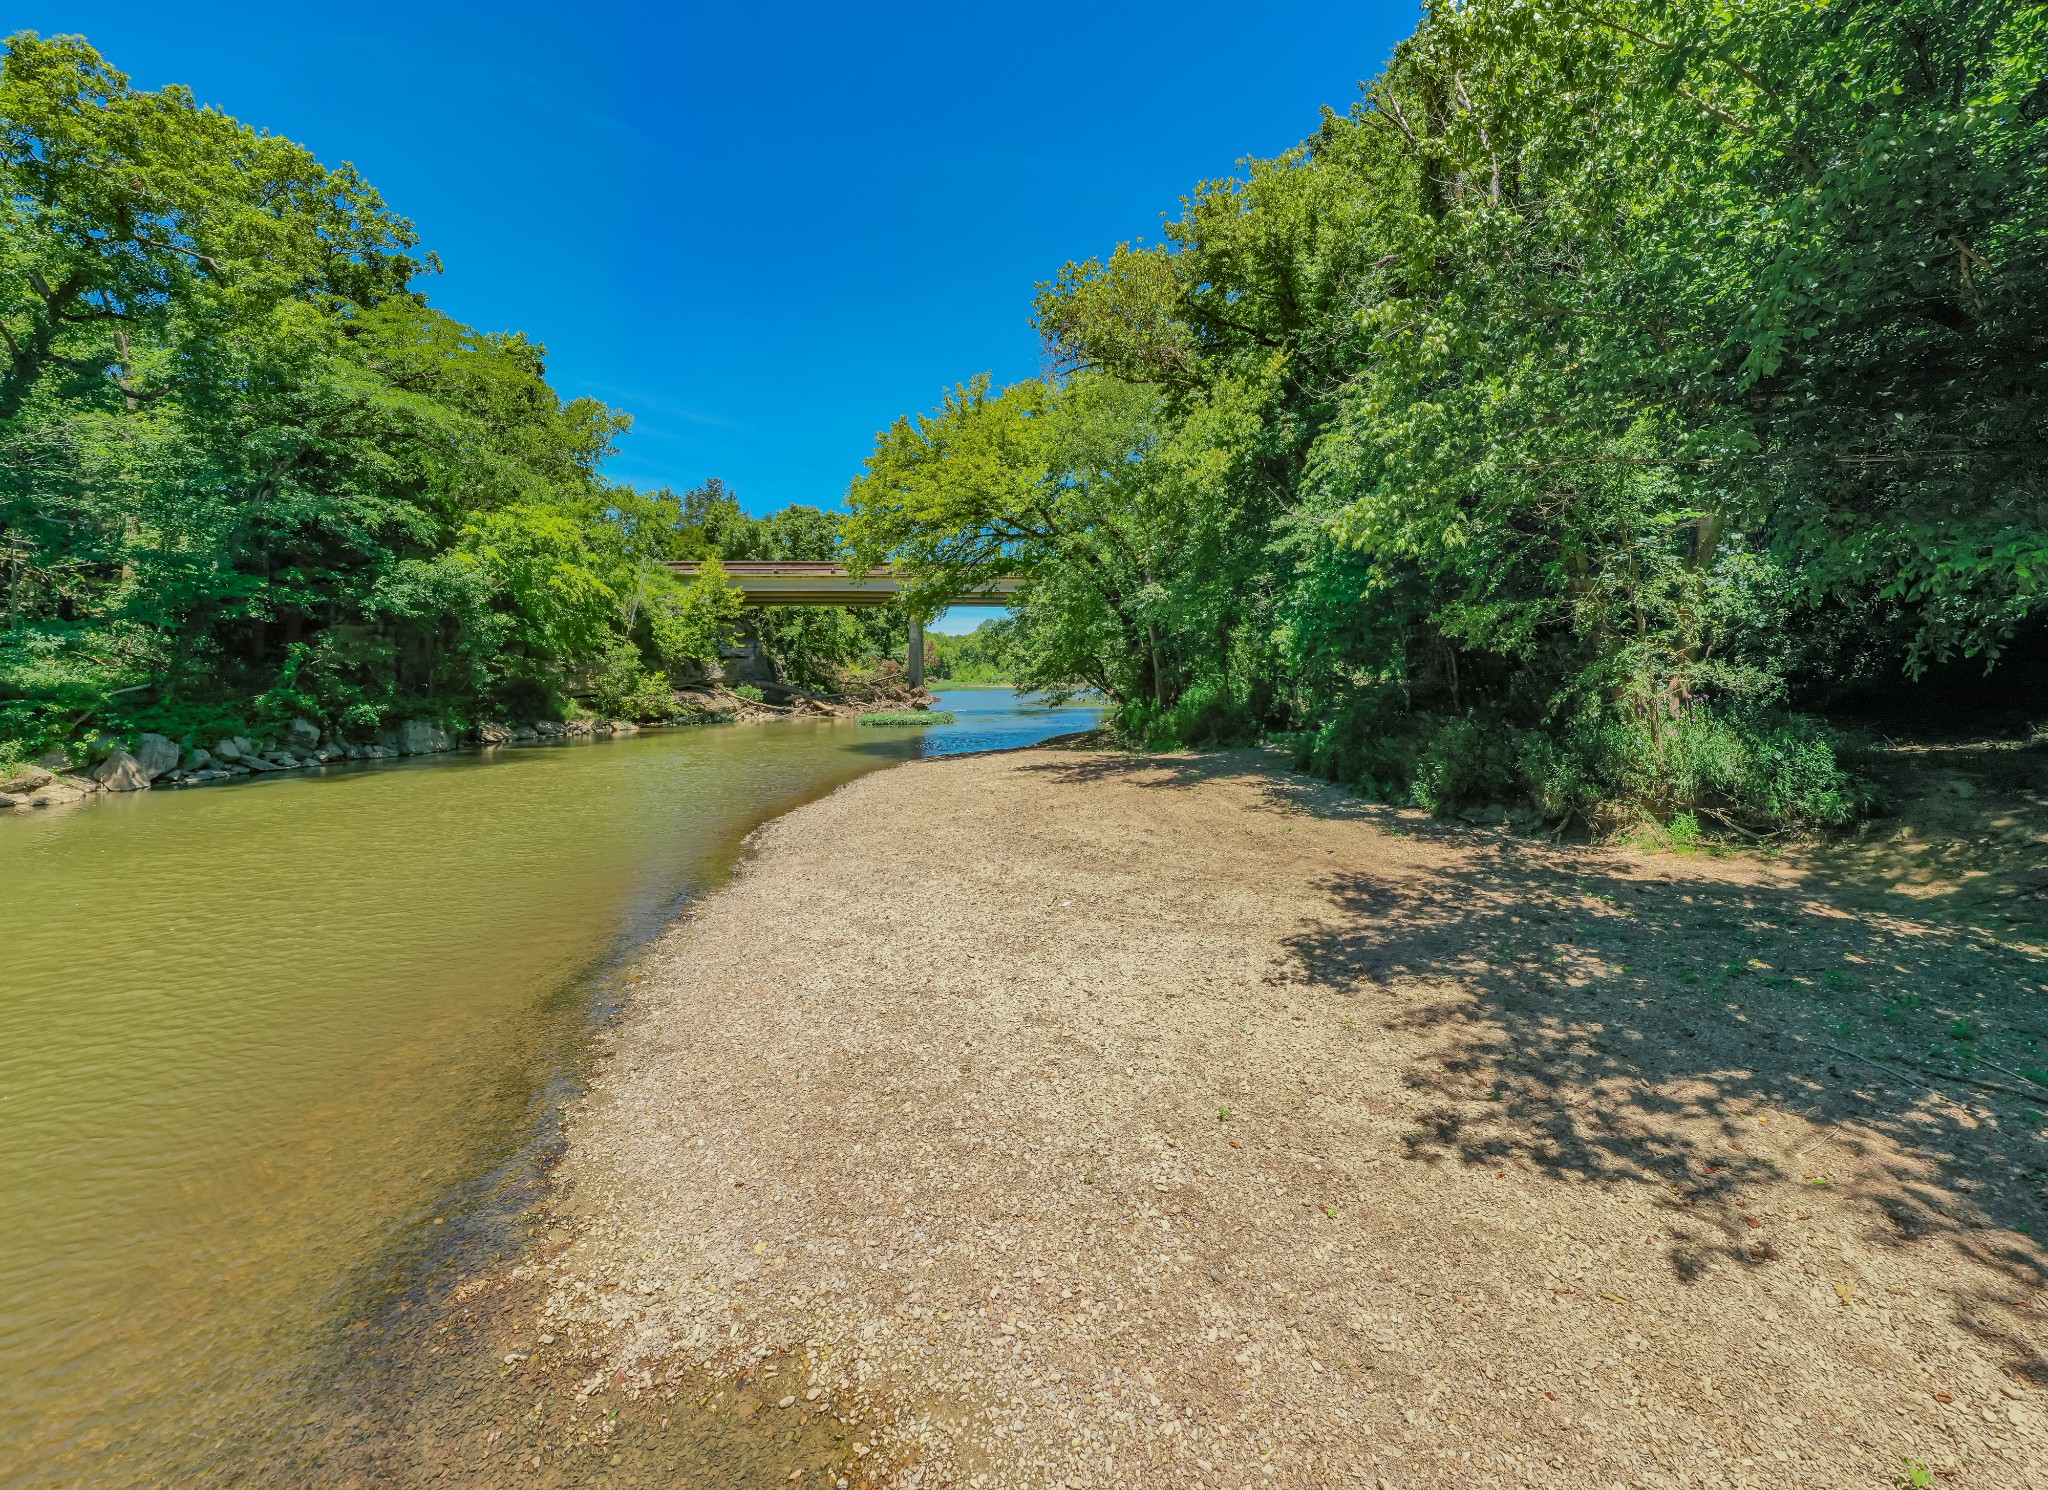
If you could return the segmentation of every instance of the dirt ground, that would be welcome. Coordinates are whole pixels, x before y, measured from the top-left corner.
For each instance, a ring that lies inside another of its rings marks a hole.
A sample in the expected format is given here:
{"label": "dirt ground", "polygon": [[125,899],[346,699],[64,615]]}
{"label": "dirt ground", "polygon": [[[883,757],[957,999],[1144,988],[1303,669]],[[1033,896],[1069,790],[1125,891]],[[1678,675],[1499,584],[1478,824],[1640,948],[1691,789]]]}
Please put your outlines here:
{"label": "dirt ground", "polygon": [[2033,879],[2048,879],[2048,807],[2035,777],[1968,762],[1899,765],[1958,772],[1994,839],[1961,854],[1919,851],[1956,827],[1900,819],[1857,842],[1770,858],[1563,847],[1366,803],[1254,753],[1148,758],[1051,749],[916,764],[865,778],[760,830],[752,862],[654,949],[592,1090],[571,1114],[539,1337],[579,1359],[591,1403],[653,1404],[674,1393],[786,1425],[788,1451],[761,1483],[915,1486],[2048,1486],[2048,960]]}

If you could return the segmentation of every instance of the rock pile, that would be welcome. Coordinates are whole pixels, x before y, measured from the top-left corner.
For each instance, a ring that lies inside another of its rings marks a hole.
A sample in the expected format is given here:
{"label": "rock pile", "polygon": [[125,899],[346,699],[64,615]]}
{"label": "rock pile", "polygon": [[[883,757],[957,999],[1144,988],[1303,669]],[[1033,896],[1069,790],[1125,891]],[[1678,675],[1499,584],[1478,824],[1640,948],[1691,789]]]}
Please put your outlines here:
{"label": "rock pile", "polygon": [[430,720],[412,719],[357,741],[303,718],[293,720],[282,743],[236,736],[184,749],[162,734],[144,733],[131,748],[119,741],[103,740],[104,754],[89,771],[75,771],[63,752],[52,752],[35,765],[0,771],[0,808],[61,806],[97,793],[207,784],[272,773],[454,751],[472,743],[488,746],[557,742],[580,737],[606,737],[637,732],[640,726],[626,720],[539,721],[525,725],[483,724],[471,735],[450,730]]}

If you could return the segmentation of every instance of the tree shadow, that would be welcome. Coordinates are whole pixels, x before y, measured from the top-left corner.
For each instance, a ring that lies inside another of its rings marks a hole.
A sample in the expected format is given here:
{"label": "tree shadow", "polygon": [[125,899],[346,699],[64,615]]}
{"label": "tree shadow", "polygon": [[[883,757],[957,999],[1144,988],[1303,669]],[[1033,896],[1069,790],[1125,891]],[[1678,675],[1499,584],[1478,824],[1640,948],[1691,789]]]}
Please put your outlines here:
{"label": "tree shadow", "polygon": [[[1949,1293],[1958,1324],[1995,1346],[2015,1371],[2048,1385],[2048,1366],[2030,1296],[2048,1285],[2044,1202],[2048,1155],[2034,1101],[1962,1082],[1988,1079],[1987,1046],[2024,1065],[2039,1038],[2048,961],[2035,950],[1998,945],[1965,928],[1843,913],[1806,889],[1729,882],[1670,856],[1645,863],[1594,850],[1561,849],[1445,827],[1419,832],[1459,840],[1470,850],[1450,865],[1332,876],[1323,913],[1293,939],[1275,980],[1349,1001],[1369,986],[1389,1008],[1386,1027],[1414,1047],[1401,1079],[1428,1102],[1406,1152],[1415,1162],[1527,1167],[1573,1182],[1651,1185],[1664,1197],[1670,1267],[1688,1282],[1719,1263],[1758,1268],[1780,1260],[1773,1238],[1822,1187],[1847,1194],[1875,1247],[1907,1249],[1941,1238],[2004,1280],[1995,1288],[1957,1284]],[[1354,816],[1310,785],[1295,800],[1318,816]],[[1780,1138],[1803,1121],[1816,1136],[1790,1150]],[[2028,1081],[2000,1076],[1994,1083],[2025,1094]]]}
{"label": "tree shadow", "polygon": [[1645,858],[1467,828],[1375,803],[1278,766],[1271,750],[1166,755],[1093,754],[1023,766],[1056,781],[1184,791],[1254,773],[1268,809],[1328,821],[1360,821],[1457,854],[1449,863],[1334,874],[1319,888],[1327,898],[1270,977],[1357,1014],[1361,994],[1392,1005],[1385,1025],[1414,1048],[1400,1078],[1429,1103],[1406,1146],[1411,1162],[1530,1167],[1563,1181],[1654,1186],[1664,1199],[1669,1267],[1687,1283],[1720,1266],[1763,1268],[1783,1260],[1774,1237],[1825,1189],[1849,1203],[1869,1246],[1886,1254],[1945,1244],[1986,1271],[1946,1270],[1943,1288],[1955,1326],[1981,1339],[2015,1374],[2047,1386],[2048,1251],[2048,955],[1961,923],[1959,898],[1943,892],[1874,904],[1889,882],[1871,857],[1809,855],[1798,883],[1771,882],[1700,855]]}

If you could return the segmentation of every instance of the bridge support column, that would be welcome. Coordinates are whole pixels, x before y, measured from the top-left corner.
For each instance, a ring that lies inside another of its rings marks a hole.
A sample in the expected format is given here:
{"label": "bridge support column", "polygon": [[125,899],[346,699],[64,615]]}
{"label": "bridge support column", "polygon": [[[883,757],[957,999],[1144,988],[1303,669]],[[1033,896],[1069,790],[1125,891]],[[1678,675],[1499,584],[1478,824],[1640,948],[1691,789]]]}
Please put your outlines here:
{"label": "bridge support column", "polygon": [[924,635],[921,620],[914,616],[909,620],[907,656],[907,678],[911,689],[922,689],[925,685]]}

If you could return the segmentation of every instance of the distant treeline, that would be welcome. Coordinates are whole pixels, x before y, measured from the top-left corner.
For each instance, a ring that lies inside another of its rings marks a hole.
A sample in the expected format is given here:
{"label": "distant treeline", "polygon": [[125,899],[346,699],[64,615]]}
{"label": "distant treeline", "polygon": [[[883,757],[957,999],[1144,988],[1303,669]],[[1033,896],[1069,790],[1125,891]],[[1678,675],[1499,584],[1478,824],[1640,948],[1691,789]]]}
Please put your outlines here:
{"label": "distant treeline", "polygon": [[[434,310],[416,285],[440,266],[352,167],[326,168],[302,148],[199,105],[185,89],[137,92],[81,38],[12,37],[0,70],[0,545],[0,761],[146,729],[206,740],[299,717],[360,732],[397,718],[557,717],[580,706],[608,714],[661,714],[672,682],[700,670],[732,633],[738,596],[716,576],[679,585],[662,562],[675,557],[834,558],[838,519],[805,507],[754,520],[716,483],[686,494],[637,492],[606,482],[600,465],[630,421],[592,400],[560,400],[545,380],[542,348],[521,336],[480,333]],[[764,617],[764,641],[789,675],[811,683],[878,653],[901,618],[811,610]]]}
{"label": "distant treeline", "polygon": [[2039,644],[2048,589],[2048,273],[2048,29],[2037,6],[1976,0],[1606,0],[1593,4],[1436,3],[1349,113],[1328,112],[1298,149],[1196,187],[1158,245],[1121,244],[1040,286],[1035,312],[1055,373],[999,390],[977,379],[885,433],[851,495],[856,552],[922,572],[936,597],[970,564],[1022,570],[1032,583],[1003,655],[1019,684],[1080,680],[1107,694],[1127,735],[1156,744],[1284,735],[1315,770],[1440,808],[1525,797],[1553,818],[1747,826],[1840,821],[1857,807],[1821,713],[1854,688],[1895,687],[1935,666],[1997,667],[2009,649]]}
{"label": "distant treeline", "polygon": [[984,621],[972,632],[956,635],[928,633],[927,638],[931,653],[927,671],[933,680],[960,683],[1012,684],[1022,661],[1011,654],[1017,623],[1008,617]]}

